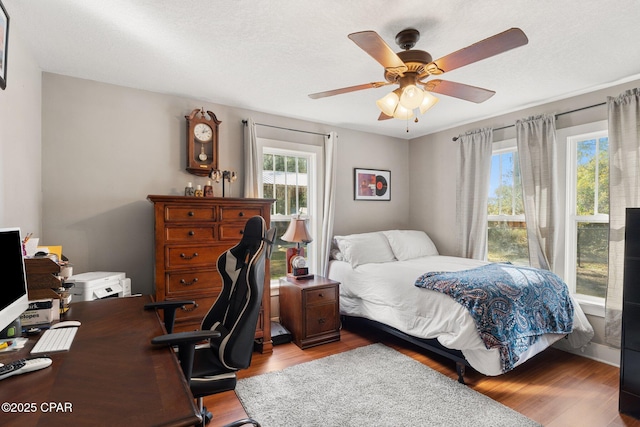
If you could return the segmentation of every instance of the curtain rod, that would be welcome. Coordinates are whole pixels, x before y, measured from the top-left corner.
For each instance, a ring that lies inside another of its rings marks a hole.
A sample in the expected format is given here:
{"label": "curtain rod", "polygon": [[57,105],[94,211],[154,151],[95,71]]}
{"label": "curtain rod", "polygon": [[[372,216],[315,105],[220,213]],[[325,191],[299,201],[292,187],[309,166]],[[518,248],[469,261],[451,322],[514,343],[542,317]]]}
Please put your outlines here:
{"label": "curtain rod", "polygon": [[[269,127],[284,130],[303,133],[311,134],[329,137],[331,135],[327,134],[321,133],[296,129],[281,127],[273,125],[259,123],[255,123],[255,125]],[[246,120],[242,120],[243,125],[248,125],[248,121]]]}
{"label": "curtain rod", "polygon": [[[569,114],[596,107],[606,105],[606,101],[601,103],[595,104],[575,109],[560,113],[556,114],[555,115],[556,120],[557,118],[563,115]],[[515,127],[515,124],[511,124],[513,125],[508,125],[493,129],[493,131],[501,130],[513,127]],[[453,136],[452,141],[456,141],[460,138],[458,137],[454,137]]]}

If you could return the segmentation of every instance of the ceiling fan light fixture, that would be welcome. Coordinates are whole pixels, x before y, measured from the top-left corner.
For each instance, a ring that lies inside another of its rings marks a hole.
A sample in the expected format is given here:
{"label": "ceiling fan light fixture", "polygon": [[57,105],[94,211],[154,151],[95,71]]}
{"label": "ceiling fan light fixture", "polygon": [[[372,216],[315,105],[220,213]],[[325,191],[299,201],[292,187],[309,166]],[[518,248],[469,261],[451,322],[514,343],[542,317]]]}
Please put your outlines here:
{"label": "ceiling fan light fixture", "polygon": [[437,103],[439,102],[439,99],[430,93],[426,91],[424,91],[424,96],[422,102],[419,107],[421,114],[423,114]]}
{"label": "ceiling fan light fixture", "polygon": [[400,98],[398,94],[399,90],[400,89],[396,89],[386,95],[382,98],[376,101],[377,106],[382,112],[388,116],[393,116],[397,106]]}
{"label": "ceiling fan light fixture", "polygon": [[410,85],[405,86],[400,97],[399,103],[407,109],[411,110],[417,108],[422,104],[424,96],[424,91],[420,88],[413,84],[408,84]]}
{"label": "ceiling fan light fixture", "polygon": [[413,111],[414,110],[405,108],[403,105],[399,104],[398,105],[393,114],[393,117],[397,119],[407,120],[413,117]]}

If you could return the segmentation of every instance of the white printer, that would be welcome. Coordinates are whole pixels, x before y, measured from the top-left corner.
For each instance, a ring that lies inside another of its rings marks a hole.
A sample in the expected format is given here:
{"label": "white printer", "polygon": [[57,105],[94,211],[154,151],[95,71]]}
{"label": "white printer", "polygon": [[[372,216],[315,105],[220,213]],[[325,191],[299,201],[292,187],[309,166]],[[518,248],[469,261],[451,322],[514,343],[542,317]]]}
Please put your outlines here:
{"label": "white printer", "polygon": [[131,295],[131,279],[124,277],[127,275],[122,272],[100,272],[90,272],[74,275],[65,280],[65,283],[71,283],[74,285],[67,290],[72,294],[71,302],[86,301],[116,297],[122,297]]}

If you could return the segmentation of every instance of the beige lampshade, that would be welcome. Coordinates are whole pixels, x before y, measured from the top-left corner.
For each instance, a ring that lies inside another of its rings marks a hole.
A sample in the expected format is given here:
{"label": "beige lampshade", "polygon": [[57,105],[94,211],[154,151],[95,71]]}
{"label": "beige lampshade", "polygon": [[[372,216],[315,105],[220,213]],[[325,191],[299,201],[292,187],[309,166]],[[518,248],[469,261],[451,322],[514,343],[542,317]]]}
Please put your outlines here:
{"label": "beige lampshade", "polygon": [[307,228],[305,220],[298,217],[293,217],[286,231],[282,236],[281,239],[288,242],[303,243],[309,243],[313,240]]}

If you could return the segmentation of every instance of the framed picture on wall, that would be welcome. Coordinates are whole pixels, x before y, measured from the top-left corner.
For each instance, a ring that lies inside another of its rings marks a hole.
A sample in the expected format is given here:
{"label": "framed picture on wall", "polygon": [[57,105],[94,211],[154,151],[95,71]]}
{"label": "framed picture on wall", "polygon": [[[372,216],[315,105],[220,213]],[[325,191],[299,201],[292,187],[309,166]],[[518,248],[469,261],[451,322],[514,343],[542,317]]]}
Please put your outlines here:
{"label": "framed picture on wall", "polygon": [[388,170],[367,169],[361,168],[354,168],[354,200],[377,200],[390,201],[390,171]]}
{"label": "framed picture on wall", "polygon": [[4,90],[6,87],[7,63],[7,50],[8,46],[9,24],[9,17],[4,6],[0,0],[0,88]]}

